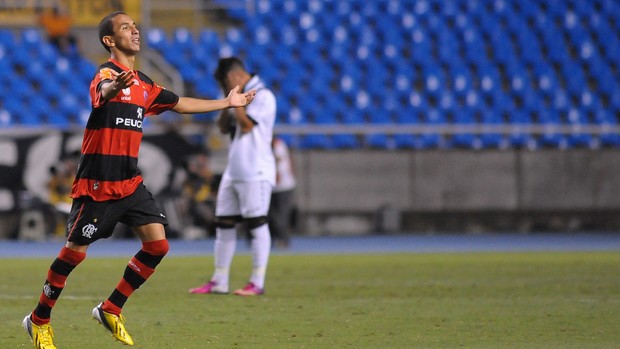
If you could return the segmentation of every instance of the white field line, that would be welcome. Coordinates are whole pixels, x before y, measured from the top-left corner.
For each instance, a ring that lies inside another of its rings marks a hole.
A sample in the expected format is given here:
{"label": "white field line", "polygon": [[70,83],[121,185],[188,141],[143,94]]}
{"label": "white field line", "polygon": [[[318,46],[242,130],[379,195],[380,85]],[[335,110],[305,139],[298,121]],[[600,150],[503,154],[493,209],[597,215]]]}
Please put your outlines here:
{"label": "white field line", "polygon": [[[4,294],[0,294],[0,299],[7,300],[34,300],[34,301],[38,300],[38,296],[34,293],[31,295],[26,295]],[[84,301],[85,300],[91,301],[96,299],[95,297],[83,296],[62,295],[61,298],[63,300]]]}

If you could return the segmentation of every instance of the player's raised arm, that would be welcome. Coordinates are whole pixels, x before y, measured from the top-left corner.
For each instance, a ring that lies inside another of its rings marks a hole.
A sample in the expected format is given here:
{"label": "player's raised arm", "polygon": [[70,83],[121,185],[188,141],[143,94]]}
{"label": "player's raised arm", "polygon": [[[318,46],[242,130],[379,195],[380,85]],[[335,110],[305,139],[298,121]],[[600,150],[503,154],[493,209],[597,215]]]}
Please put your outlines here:
{"label": "player's raised arm", "polygon": [[239,93],[239,86],[237,86],[231,90],[226,98],[214,100],[201,99],[188,97],[181,97],[176,105],[173,109],[174,111],[185,114],[204,113],[223,109],[231,107],[242,107],[252,102],[257,91],[253,90],[243,93]]}

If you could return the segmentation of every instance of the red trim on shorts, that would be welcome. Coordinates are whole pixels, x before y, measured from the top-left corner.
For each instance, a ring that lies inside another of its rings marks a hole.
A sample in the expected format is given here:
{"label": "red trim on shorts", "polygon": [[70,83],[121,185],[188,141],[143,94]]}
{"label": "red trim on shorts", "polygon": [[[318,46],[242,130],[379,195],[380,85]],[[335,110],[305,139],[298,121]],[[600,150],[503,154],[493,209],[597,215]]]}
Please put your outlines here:
{"label": "red trim on shorts", "polygon": [[68,235],[67,240],[71,239],[72,235],[77,224],[76,224],[79,220],[82,214],[85,204],[86,203],[82,203],[81,208],[80,206],[79,212],[76,219],[73,223],[70,231]]}

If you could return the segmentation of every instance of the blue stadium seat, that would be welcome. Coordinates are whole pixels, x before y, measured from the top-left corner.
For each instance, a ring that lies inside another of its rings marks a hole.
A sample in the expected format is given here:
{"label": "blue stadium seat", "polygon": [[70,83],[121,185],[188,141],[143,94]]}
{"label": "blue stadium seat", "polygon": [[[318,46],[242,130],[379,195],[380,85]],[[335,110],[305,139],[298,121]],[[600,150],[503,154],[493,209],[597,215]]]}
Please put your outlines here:
{"label": "blue stadium seat", "polygon": [[480,149],[482,145],[478,137],[474,134],[466,130],[469,128],[476,126],[477,124],[472,110],[468,108],[465,108],[460,110],[455,111],[453,116],[454,120],[453,125],[457,127],[463,127],[463,130],[456,134],[452,136],[451,141],[451,146],[459,148],[465,148]]}
{"label": "blue stadium seat", "polygon": [[55,79],[51,79],[42,79],[39,83],[39,92],[44,96],[49,99],[57,102],[60,98],[60,97],[63,92],[61,88],[59,88],[58,81]]}
{"label": "blue stadium seat", "polygon": [[47,70],[44,66],[42,61],[36,60],[30,62],[26,67],[25,74],[26,78],[30,81],[39,82],[44,79],[50,79],[49,75],[47,74]]}
{"label": "blue stadium seat", "polygon": [[15,125],[13,115],[7,110],[0,107],[0,126],[5,127],[11,127]]}
{"label": "blue stadium seat", "polygon": [[363,137],[364,139],[364,143],[367,147],[383,149],[391,149],[395,148],[395,145],[391,137],[391,136],[381,133],[371,133],[367,134]]}
{"label": "blue stadium seat", "polygon": [[562,72],[566,80],[567,85],[566,86],[568,93],[580,93],[582,89],[586,84],[586,79],[584,74],[583,69],[580,65],[573,63],[569,63],[562,66]]}
{"label": "blue stadium seat", "polygon": [[[227,9],[227,14],[232,18],[240,21],[244,21],[250,19],[251,15],[247,10],[247,6],[242,2],[237,2],[238,5],[229,7]],[[222,0],[215,0],[220,3],[225,7],[229,6],[229,2]]]}
{"label": "blue stadium seat", "polygon": [[[610,129],[618,125],[618,121],[616,115],[618,115],[617,111],[610,109],[599,109],[595,111],[594,119],[594,123],[604,128],[608,128]],[[602,146],[620,147],[620,134],[614,133],[616,132],[603,132],[600,136],[600,142]]]}
{"label": "blue stadium seat", "polygon": [[324,134],[309,134],[307,135],[301,136],[301,140],[300,140],[299,144],[302,149],[330,149],[334,148],[331,140],[329,136]]}
{"label": "blue stadium seat", "polygon": [[82,78],[82,80],[90,82],[94,76],[97,71],[97,66],[85,59],[81,59],[77,60],[77,73],[79,74],[77,78]]}
{"label": "blue stadium seat", "polygon": [[474,40],[464,44],[465,60],[471,64],[479,65],[482,64],[488,64],[489,61],[484,52],[486,52],[484,44],[481,40]]}
{"label": "blue stadium seat", "polygon": [[45,42],[39,46],[38,53],[38,57],[42,64],[49,69],[53,69],[56,61],[60,56],[57,48],[49,43]]}
{"label": "blue stadium seat", "polygon": [[594,140],[590,134],[581,131],[581,126],[590,124],[586,114],[580,109],[575,108],[571,108],[568,112],[567,119],[567,123],[572,126],[573,132],[567,138],[568,145],[571,147],[593,147],[594,143]]}
{"label": "blue stadium seat", "polygon": [[298,148],[298,144],[297,136],[291,134],[279,133],[278,134],[274,134],[274,136],[276,136],[283,140],[287,145],[290,148]]}
{"label": "blue stadium seat", "polygon": [[172,35],[172,44],[178,48],[191,48],[194,43],[193,35],[191,31],[187,28],[183,27],[179,27],[174,29]]}
{"label": "blue stadium seat", "polygon": [[40,29],[33,27],[28,27],[21,30],[20,39],[20,43],[26,47],[30,49],[31,48],[37,48],[45,41],[43,37]]}
{"label": "blue stadium seat", "polygon": [[7,101],[6,105],[8,110],[17,118],[17,122],[21,125],[30,127],[35,126],[39,126],[45,121],[43,112],[47,112],[46,106],[40,107],[39,104],[47,104],[43,98],[34,96],[26,102],[22,101],[17,101],[14,103],[10,103]]}
{"label": "blue stadium seat", "polygon": [[352,134],[335,134],[331,136],[333,147],[339,149],[354,149],[360,147],[360,142],[356,136]]}
{"label": "blue stadium seat", "polygon": [[395,134],[393,137],[394,146],[399,149],[412,149],[421,148],[420,143],[419,137],[415,135],[405,134]]}
{"label": "blue stadium seat", "polygon": [[444,74],[439,66],[429,64],[425,67],[423,72],[424,76],[425,88],[426,93],[432,96],[438,97],[439,93],[444,90],[446,80]]}
{"label": "blue stadium seat", "polygon": [[543,110],[539,112],[538,121],[545,129],[538,142],[541,147],[553,147],[562,149],[566,149],[569,145],[564,134],[563,134],[557,129],[563,124],[558,112],[547,110]]}
{"label": "blue stadium seat", "polygon": [[161,28],[155,27],[149,29],[146,36],[147,44],[152,48],[160,52],[165,52],[170,44],[166,32]]}
{"label": "blue stadium seat", "polygon": [[300,110],[300,108],[296,106],[291,106],[290,111],[289,113],[285,115],[286,119],[286,124],[293,125],[304,125],[308,124],[308,121],[302,110]]}
{"label": "blue stadium seat", "polygon": [[564,42],[563,38],[559,32],[558,33],[550,34],[551,36],[546,40],[545,45],[547,48],[548,58],[551,63],[556,64],[567,64],[571,57],[566,54],[568,49]]}
{"label": "blue stadium seat", "polygon": [[20,79],[19,76],[15,75],[15,79],[11,80],[9,85],[11,90],[12,94],[18,98],[24,97],[28,97],[33,94],[33,88],[29,80],[25,79]]}
{"label": "blue stadium seat", "polygon": [[66,128],[70,126],[71,122],[64,115],[52,110],[53,111],[47,110],[45,121],[46,123],[59,128]]}
{"label": "blue stadium seat", "polygon": [[473,79],[468,69],[464,67],[455,67],[451,73],[452,80],[451,83],[454,94],[459,97],[464,97],[473,87]]}
{"label": "blue stadium seat", "polygon": [[536,86],[541,94],[550,96],[561,86],[557,78],[555,73],[551,67],[540,65],[542,66],[538,66],[536,73]]}
{"label": "blue stadium seat", "polygon": [[220,44],[220,38],[217,32],[214,30],[208,28],[204,28],[200,30],[198,43],[199,42],[201,46],[212,47],[218,47]]}
{"label": "blue stadium seat", "polygon": [[[444,140],[440,133],[431,130],[431,131],[423,133],[419,137],[418,148],[422,149],[433,148],[443,146]],[[426,112],[419,114],[422,116],[421,125],[436,126],[446,125],[447,121],[444,114],[440,113],[439,109],[430,108],[424,111]]]}
{"label": "blue stadium seat", "polygon": [[61,113],[67,116],[67,118],[72,118],[77,119],[79,115],[80,109],[80,103],[78,99],[75,95],[71,94],[63,94],[59,102],[58,109]]}
{"label": "blue stadium seat", "polygon": [[568,93],[565,90],[561,89],[557,89],[554,94],[553,97],[551,104],[552,108],[558,112],[562,112],[567,111],[570,106],[571,102],[570,102]]}
{"label": "blue stadium seat", "polygon": [[413,46],[415,49],[412,53],[412,59],[413,63],[425,64],[432,61],[432,48],[430,40],[428,33],[420,28],[414,28],[412,36],[413,42]]}
{"label": "blue stadium seat", "polygon": [[458,59],[459,43],[455,34],[450,31],[440,31],[437,37],[438,53],[438,57],[441,62],[449,64],[453,61]]}
{"label": "blue stadium seat", "polygon": [[191,63],[189,64],[184,64],[179,67],[178,68],[181,75],[184,80],[184,81],[188,82],[192,84],[195,84],[200,80],[201,76],[199,68],[195,65]]}
{"label": "blue stadium seat", "polygon": [[0,45],[1,45],[7,48],[11,48],[16,45],[16,41],[17,41],[14,33],[11,29],[5,28],[0,28]]}
{"label": "blue stadium seat", "polygon": [[222,93],[218,85],[213,81],[209,79],[198,79],[196,83],[196,91],[200,96],[207,97],[211,99],[216,98]]}
{"label": "blue stadium seat", "polygon": [[500,88],[501,84],[501,78],[499,73],[495,67],[488,67],[483,71],[481,72],[480,77],[480,91],[484,94],[490,94]]}
{"label": "blue stadium seat", "polygon": [[511,131],[508,137],[508,141],[511,146],[517,148],[536,148],[537,144],[536,141],[532,135],[524,130],[525,127],[535,125],[530,115],[530,114],[520,111],[512,109],[507,109],[503,111],[497,109],[495,112],[502,115],[502,119],[507,120],[507,126],[511,126]]}
{"label": "blue stadium seat", "polygon": [[[388,125],[392,124],[393,120],[389,114],[385,109],[378,106],[370,106],[366,114],[368,122],[374,125]],[[371,147],[382,148],[394,148],[395,146],[391,137],[385,134],[381,133],[374,133],[365,136],[365,143]]]}
{"label": "blue stadium seat", "polygon": [[224,35],[226,43],[236,49],[237,48],[244,44],[244,33],[242,29],[231,27],[226,30]]}
{"label": "blue stadium seat", "polygon": [[613,93],[610,98],[609,101],[609,108],[615,110],[619,110],[620,112],[620,93]]}

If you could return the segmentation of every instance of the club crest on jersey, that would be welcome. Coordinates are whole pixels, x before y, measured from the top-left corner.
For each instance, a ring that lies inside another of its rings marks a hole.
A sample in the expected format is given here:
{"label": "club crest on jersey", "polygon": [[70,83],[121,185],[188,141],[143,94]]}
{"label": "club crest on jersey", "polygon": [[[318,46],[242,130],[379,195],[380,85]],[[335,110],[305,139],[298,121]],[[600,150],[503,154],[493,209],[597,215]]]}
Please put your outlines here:
{"label": "club crest on jersey", "polygon": [[103,80],[112,80],[113,78],[112,69],[108,68],[102,68],[104,69],[100,69],[99,74],[100,79]]}
{"label": "club crest on jersey", "polygon": [[99,182],[97,181],[93,183],[93,190],[97,190],[99,187]]}
{"label": "club crest on jersey", "polygon": [[96,232],[98,228],[94,225],[90,223],[89,224],[83,227],[82,230],[82,235],[87,238],[92,238],[92,235]]}

